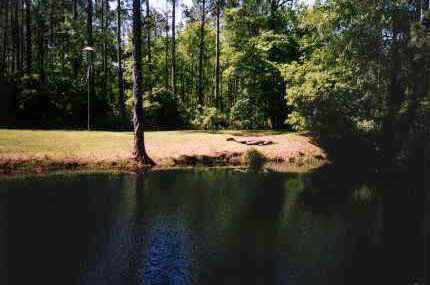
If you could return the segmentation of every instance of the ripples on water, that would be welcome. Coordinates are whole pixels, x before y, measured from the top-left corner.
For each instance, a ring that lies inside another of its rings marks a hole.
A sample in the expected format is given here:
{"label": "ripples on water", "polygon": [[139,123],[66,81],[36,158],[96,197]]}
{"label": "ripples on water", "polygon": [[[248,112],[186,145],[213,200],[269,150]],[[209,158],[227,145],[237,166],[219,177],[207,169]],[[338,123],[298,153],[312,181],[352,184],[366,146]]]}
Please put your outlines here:
{"label": "ripples on water", "polygon": [[231,170],[202,170],[177,170],[154,172],[143,175],[115,174],[81,174],[0,180],[0,280],[0,284],[263,284],[423,284],[429,276],[430,225],[429,197],[418,180],[380,184],[357,176],[321,171],[310,174],[274,174],[238,173]]}

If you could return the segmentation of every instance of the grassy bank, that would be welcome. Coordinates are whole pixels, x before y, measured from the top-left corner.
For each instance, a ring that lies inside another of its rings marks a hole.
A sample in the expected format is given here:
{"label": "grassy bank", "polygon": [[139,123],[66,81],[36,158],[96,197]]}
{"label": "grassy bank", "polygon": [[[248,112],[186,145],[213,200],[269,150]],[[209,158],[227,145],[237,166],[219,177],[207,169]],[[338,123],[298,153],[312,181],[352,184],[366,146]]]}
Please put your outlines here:
{"label": "grassy bank", "polygon": [[[43,172],[57,170],[94,169],[103,170],[135,170],[139,168],[134,162],[131,157],[133,145],[133,136],[132,132],[77,131],[10,130],[0,130],[0,170],[2,174],[21,172]],[[300,134],[279,132],[261,131],[256,132],[236,131],[206,132],[200,131],[165,131],[161,132],[148,132],[145,137],[149,155],[156,161],[159,167],[206,165],[239,165],[244,163],[242,158],[247,151],[254,148],[263,154],[269,161],[286,162],[296,166],[325,161],[325,154],[321,149],[311,143],[311,139]],[[264,136],[270,138],[275,144],[266,146],[249,146],[225,140],[232,136]]]}

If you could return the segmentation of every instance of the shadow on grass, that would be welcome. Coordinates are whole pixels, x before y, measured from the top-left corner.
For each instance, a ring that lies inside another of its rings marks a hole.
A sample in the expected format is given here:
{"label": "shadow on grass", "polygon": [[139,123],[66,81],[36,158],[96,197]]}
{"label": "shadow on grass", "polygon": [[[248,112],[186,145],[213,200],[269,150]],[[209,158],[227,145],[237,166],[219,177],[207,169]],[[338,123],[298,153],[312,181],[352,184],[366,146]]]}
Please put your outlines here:
{"label": "shadow on grass", "polygon": [[314,132],[309,132],[301,134],[310,139],[310,143],[324,150],[327,156],[328,160],[340,167],[363,169],[376,169],[381,163],[381,155],[376,146],[374,138],[368,136],[351,134],[335,136],[324,136]]}

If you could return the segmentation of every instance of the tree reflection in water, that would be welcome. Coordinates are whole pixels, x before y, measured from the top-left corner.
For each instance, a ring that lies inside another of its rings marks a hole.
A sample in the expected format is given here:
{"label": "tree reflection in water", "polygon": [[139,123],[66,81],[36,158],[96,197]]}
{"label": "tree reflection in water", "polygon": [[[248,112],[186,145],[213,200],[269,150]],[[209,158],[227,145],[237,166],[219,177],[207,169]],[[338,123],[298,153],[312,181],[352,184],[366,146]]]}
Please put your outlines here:
{"label": "tree reflection in water", "polygon": [[241,173],[224,169],[168,170],[137,175],[121,174],[91,174],[67,175],[0,180],[0,249],[7,249],[8,253],[0,252],[0,270],[7,271],[1,278],[9,278],[9,284],[22,284],[29,275],[36,284],[288,284],[427,284],[429,275],[430,199],[426,187],[428,178],[416,171],[404,176],[384,177],[327,166],[309,174]]}

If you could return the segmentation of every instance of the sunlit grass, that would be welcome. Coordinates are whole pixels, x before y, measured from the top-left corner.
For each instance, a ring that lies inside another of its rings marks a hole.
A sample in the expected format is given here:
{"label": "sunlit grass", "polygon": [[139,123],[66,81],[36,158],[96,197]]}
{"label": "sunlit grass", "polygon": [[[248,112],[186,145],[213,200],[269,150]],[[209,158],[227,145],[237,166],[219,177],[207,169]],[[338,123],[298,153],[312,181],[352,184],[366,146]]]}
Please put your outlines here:
{"label": "sunlit grass", "polygon": [[[14,130],[0,129],[0,159],[39,159],[62,160],[68,159],[93,162],[98,161],[122,161],[131,159],[133,147],[133,132],[83,131],[33,130]],[[250,136],[263,135],[268,136],[274,141],[274,145],[262,146],[253,146],[269,159],[279,159],[287,161],[289,157],[306,154],[312,156],[321,154],[322,150],[311,143],[309,138],[295,133],[268,131],[221,131],[213,133],[202,131],[159,131],[155,132],[146,132],[145,137],[146,144],[149,155],[159,162],[183,155],[212,155],[225,152],[245,153],[253,147],[225,140],[233,135],[243,135]]]}

